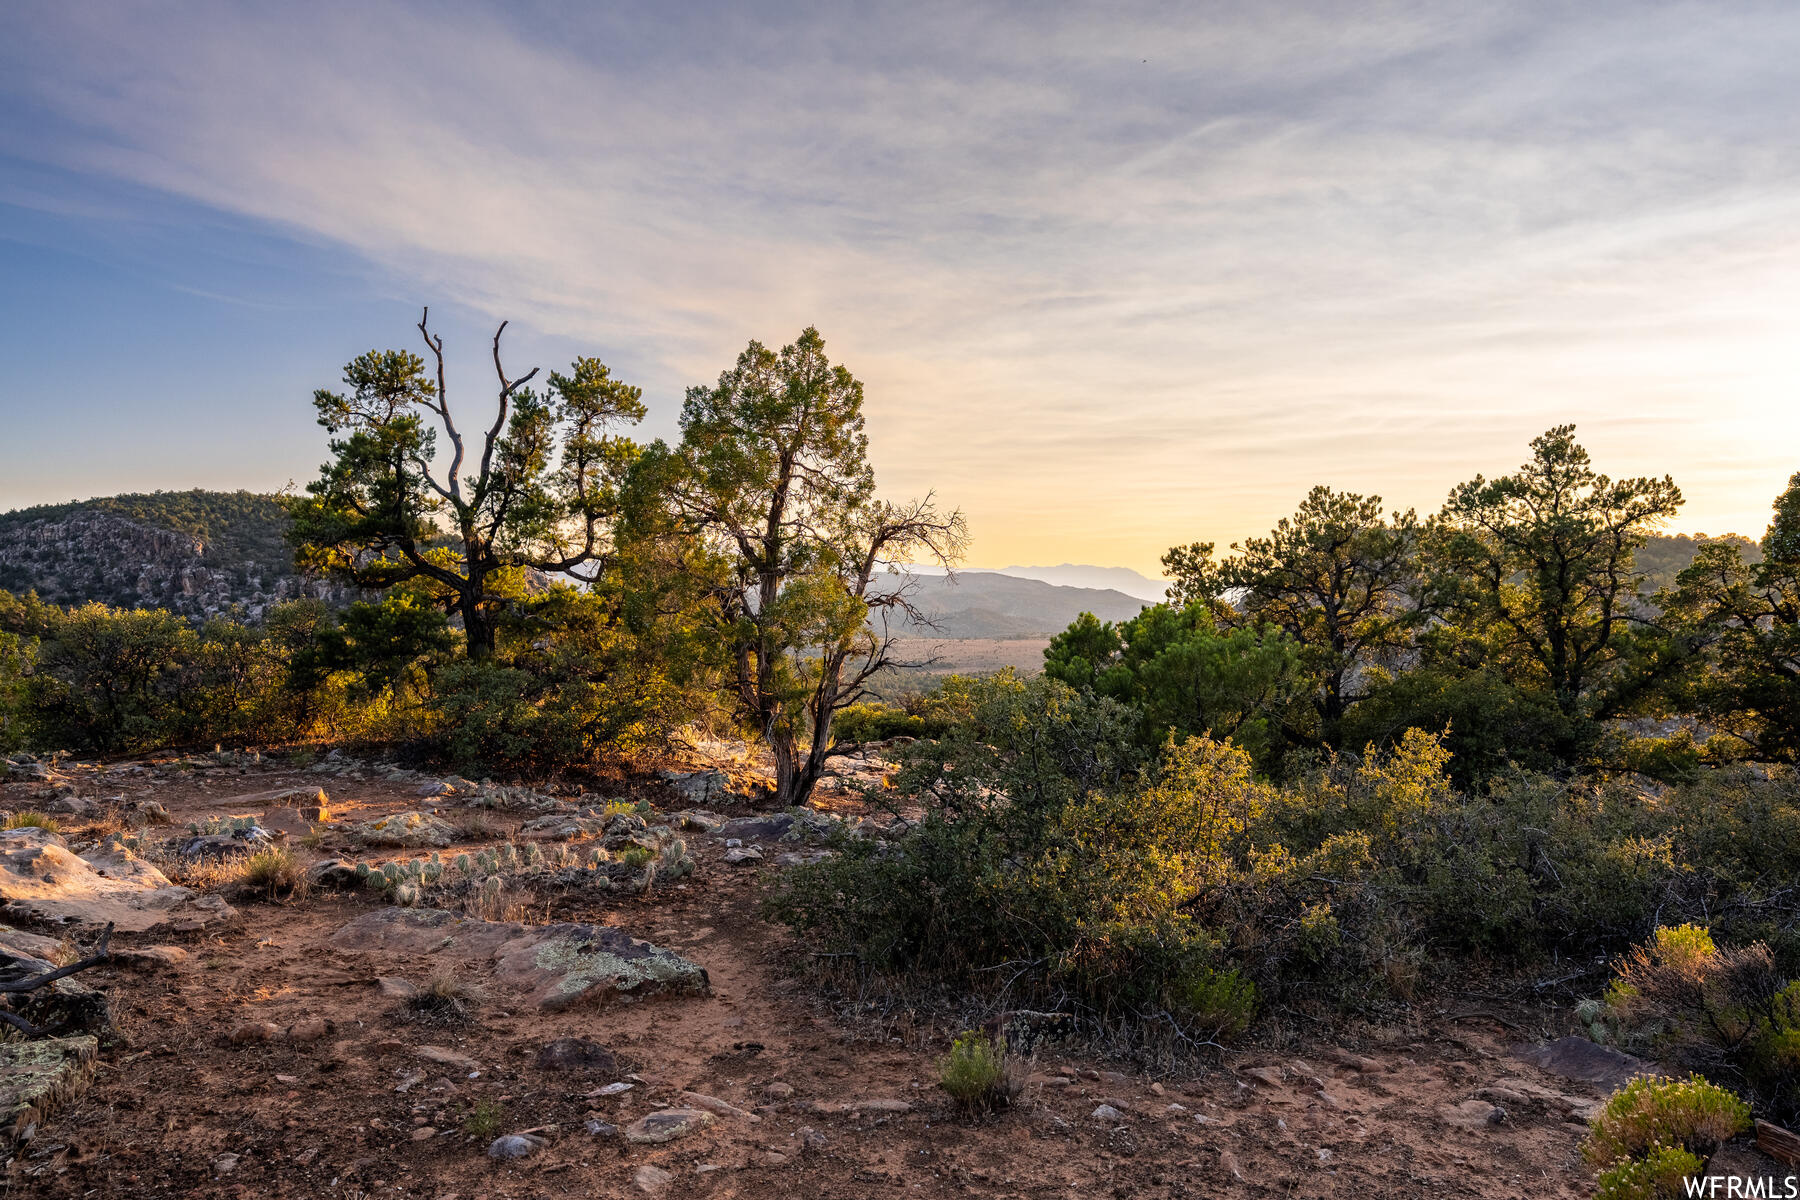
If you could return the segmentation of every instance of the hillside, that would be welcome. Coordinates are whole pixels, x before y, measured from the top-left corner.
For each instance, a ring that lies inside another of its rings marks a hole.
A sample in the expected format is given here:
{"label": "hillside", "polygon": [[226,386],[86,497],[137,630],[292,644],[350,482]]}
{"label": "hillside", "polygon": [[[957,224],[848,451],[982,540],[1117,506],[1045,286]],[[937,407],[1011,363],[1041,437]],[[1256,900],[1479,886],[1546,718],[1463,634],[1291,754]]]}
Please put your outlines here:
{"label": "hillside", "polygon": [[1143,601],[1115,590],[1063,586],[986,571],[960,571],[953,577],[915,576],[911,598],[928,619],[929,625],[906,624],[903,632],[913,636],[941,639],[991,639],[1041,636],[1062,631],[1085,610],[1108,622],[1133,618],[1145,606]]}
{"label": "hillside", "polygon": [[206,617],[238,606],[253,621],[268,604],[305,595],[342,600],[341,588],[297,574],[285,538],[287,517],[278,497],[259,493],[194,491],[126,495],[40,506],[0,514],[0,589],[18,592],[33,590],[50,602],[69,606],[95,600],[119,607],[165,607],[189,617]]}

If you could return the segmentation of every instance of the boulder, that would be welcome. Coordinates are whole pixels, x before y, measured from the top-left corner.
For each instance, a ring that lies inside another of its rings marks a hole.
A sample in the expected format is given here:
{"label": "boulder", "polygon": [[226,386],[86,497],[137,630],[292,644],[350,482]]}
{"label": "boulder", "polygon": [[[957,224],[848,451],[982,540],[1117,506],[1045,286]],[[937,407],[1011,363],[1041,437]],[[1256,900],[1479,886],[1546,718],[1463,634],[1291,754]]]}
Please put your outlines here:
{"label": "boulder", "polygon": [[258,820],[259,826],[272,832],[291,838],[304,838],[312,833],[312,821],[307,818],[299,808],[287,807],[279,807],[266,810]]}
{"label": "boulder", "polygon": [[171,883],[159,870],[123,848],[102,846],[80,857],[70,852],[60,836],[29,827],[0,833],[0,913],[31,924],[72,927],[75,932],[96,929],[110,922],[119,932],[188,931],[201,929],[236,916],[233,910],[218,896],[201,895]]}
{"label": "boulder", "polygon": [[210,859],[218,861],[246,857],[274,843],[274,836],[267,830],[258,825],[252,825],[247,828],[194,836],[182,842],[180,852],[183,857],[202,861]]}
{"label": "boulder", "polygon": [[0,1044],[0,1129],[17,1141],[29,1136],[39,1122],[84,1094],[93,1074],[99,1044],[93,1036],[60,1037]]}
{"label": "boulder", "polygon": [[790,813],[775,813],[763,816],[734,818],[723,823],[716,831],[722,837],[761,840],[780,840],[794,831],[796,818]]}
{"label": "boulder", "polygon": [[375,819],[355,826],[350,831],[352,836],[366,845],[405,848],[446,848],[456,840],[457,830],[441,818],[418,811],[406,811]]}
{"label": "boulder", "polygon": [[720,771],[708,770],[685,772],[666,770],[660,772],[663,779],[690,805],[699,806],[729,798],[731,790],[730,778]]}
{"label": "boulder", "polygon": [[707,993],[710,985],[705,969],[672,952],[635,939],[613,927],[571,923],[530,926],[509,922],[488,922],[441,910],[386,908],[363,914],[332,935],[332,943],[340,948],[384,955],[399,954],[428,955],[439,960],[492,965],[498,983],[542,1010],[553,1011],[581,1004],[665,993]]}
{"label": "boulder", "polygon": [[1544,1045],[1519,1045],[1512,1048],[1513,1056],[1551,1074],[1592,1084],[1610,1091],[1616,1090],[1635,1076],[1656,1073],[1654,1067],[1635,1057],[1577,1036],[1567,1036]]}

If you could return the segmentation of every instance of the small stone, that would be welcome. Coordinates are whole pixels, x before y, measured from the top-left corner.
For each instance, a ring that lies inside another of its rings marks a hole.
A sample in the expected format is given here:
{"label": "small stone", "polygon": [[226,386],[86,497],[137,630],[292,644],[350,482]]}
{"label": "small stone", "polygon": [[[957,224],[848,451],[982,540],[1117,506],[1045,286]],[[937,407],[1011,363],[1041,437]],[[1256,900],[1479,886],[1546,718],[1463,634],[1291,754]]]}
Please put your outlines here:
{"label": "small stone", "polygon": [[232,1173],[236,1168],[240,1160],[240,1155],[233,1153],[225,1153],[214,1159],[212,1165],[216,1175],[224,1175]]}
{"label": "small stone", "polygon": [[815,1152],[822,1151],[828,1143],[824,1134],[811,1127],[804,1127],[799,1132],[803,1147],[806,1151]]}
{"label": "small stone", "polygon": [[479,1071],[479,1064],[469,1056],[447,1048],[430,1045],[423,1045],[415,1048],[414,1053],[419,1057],[429,1062],[467,1072]]}
{"label": "small stone", "polygon": [[1125,1119],[1125,1114],[1110,1104],[1100,1104],[1091,1114],[1091,1119],[1106,1121],[1121,1121]]}
{"label": "small stone", "polygon": [[721,1099],[703,1094],[683,1091],[679,1098],[688,1107],[705,1110],[720,1116],[731,1117],[751,1123],[759,1122],[761,1118]]}
{"label": "small stone", "polygon": [[181,947],[165,945],[148,946],[114,950],[112,956],[115,962],[141,967],[172,967],[181,965],[189,958],[188,951]]}
{"label": "small stone", "polygon": [[765,1165],[774,1166],[778,1166],[784,1164],[788,1161],[788,1157],[784,1154],[776,1151],[769,1151],[764,1154],[763,1161]]}
{"label": "small stone", "polygon": [[321,1040],[333,1033],[332,1023],[321,1017],[310,1017],[297,1022],[290,1026],[287,1035],[289,1040],[299,1043],[309,1043]]}
{"label": "small stone", "polygon": [[635,1085],[627,1082],[619,1081],[604,1086],[594,1091],[592,1095],[603,1097],[617,1095],[631,1090]]}
{"label": "small stone", "polygon": [[514,1134],[497,1137],[489,1146],[488,1153],[491,1158],[505,1160],[524,1158],[540,1149],[546,1144],[545,1139],[534,1135],[524,1134]]}
{"label": "small stone", "polygon": [[437,1130],[429,1126],[422,1126],[414,1130],[412,1136],[412,1140],[416,1142],[421,1142],[429,1140],[437,1135]]}
{"label": "small stone", "polygon": [[594,1137],[611,1139],[619,1135],[618,1126],[596,1119],[590,1119],[585,1122],[584,1127],[585,1132]]}
{"label": "small stone", "polygon": [[726,850],[722,860],[728,865],[741,865],[749,863],[760,862],[763,856],[759,848],[753,847],[736,847]]}
{"label": "small stone", "polygon": [[540,1049],[536,1057],[536,1064],[540,1069],[553,1070],[587,1069],[611,1072],[618,1068],[614,1054],[605,1046],[587,1039],[574,1037],[562,1037],[549,1042]]}
{"label": "small stone", "polygon": [[276,1074],[274,1078],[279,1083],[290,1086],[297,1085],[300,1081],[298,1077],[290,1074]]}
{"label": "small stone", "polygon": [[644,1164],[637,1169],[633,1176],[633,1182],[642,1191],[648,1194],[656,1193],[673,1181],[674,1177],[670,1172],[650,1164]]}

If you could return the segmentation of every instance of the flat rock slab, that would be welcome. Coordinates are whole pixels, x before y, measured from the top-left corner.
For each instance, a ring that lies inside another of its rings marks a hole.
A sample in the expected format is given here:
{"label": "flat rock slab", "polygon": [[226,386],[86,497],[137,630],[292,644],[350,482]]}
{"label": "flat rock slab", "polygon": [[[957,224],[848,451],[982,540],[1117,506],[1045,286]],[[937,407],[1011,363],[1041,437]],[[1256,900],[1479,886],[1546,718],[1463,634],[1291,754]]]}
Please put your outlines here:
{"label": "flat rock slab", "polygon": [[1568,1036],[1543,1045],[1519,1045],[1512,1048],[1512,1056],[1551,1074],[1592,1084],[1610,1091],[1618,1089],[1635,1076],[1658,1073],[1654,1067],[1638,1058],[1579,1037]]}
{"label": "flat rock slab", "polygon": [[98,1042],[91,1035],[0,1044],[0,1126],[12,1139],[19,1139],[58,1109],[77,1100],[85,1093],[94,1071]]}
{"label": "flat rock slab", "polygon": [[662,993],[706,994],[710,987],[706,970],[683,957],[632,937],[613,927],[571,923],[531,926],[510,922],[488,922],[441,910],[386,908],[363,914],[332,935],[332,943],[340,948],[375,953],[417,954],[493,965],[497,980],[542,1010],[558,1010],[582,1003],[598,1003]]}
{"label": "flat rock slab", "polygon": [[623,1135],[627,1141],[638,1144],[663,1144],[712,1124],[715,1119],[713,1112],[695,1108],[675,1108],[652,1112],[636,1120],[624,1128]]}
{"label": "flat rock slab", "polygon": [[457,829],[441,818],[418,811],[408,811],[390,815],[355,826],[348,832],[365,845],[404,848],[446,848],[456,840]]}
{"label": "flat rock slab", "polygon": [[97,929],[111,922],[119,932],[188,931],[206,928],[236,915],[220,897],[203,895],[173,884],[159,870],[124,849],[94,850],[83,856],[74,855],[59,836],[32,827],[0,832],[0,909],[8,918],[41,925],[73,927],[77,930]]}

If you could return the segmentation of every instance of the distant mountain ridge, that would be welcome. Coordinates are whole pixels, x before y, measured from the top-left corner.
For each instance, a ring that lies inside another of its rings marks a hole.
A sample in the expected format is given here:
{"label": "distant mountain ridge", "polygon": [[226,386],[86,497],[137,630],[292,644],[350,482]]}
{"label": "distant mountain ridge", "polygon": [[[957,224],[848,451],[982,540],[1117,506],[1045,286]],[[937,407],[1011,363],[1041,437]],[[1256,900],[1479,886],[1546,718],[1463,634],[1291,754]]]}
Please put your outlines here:
{"label": "distant mountain ridge", "polygon": [[1166,598],[1167,581],[1150,578],[1131,568],[1065,563],[1055,566],[1012,566],[998,569],[998,573],[1020,578],[1037,580],[1059,586],[1117,591],[1150,603],[1159,603]]}
{"label": "distant mountain ridge", "polygon": [[964,570],[951,577],[916,575],[911,578],[909,599],[926,617],[928,624],[905,623],[895,631],[918,637],[957,639],[997,639],[1042,636],[1062,631],[1086,610],[1106,621],[1121,621],[1138,615],[1146,602],[1117,590],[1062,586],[997,572]]}

